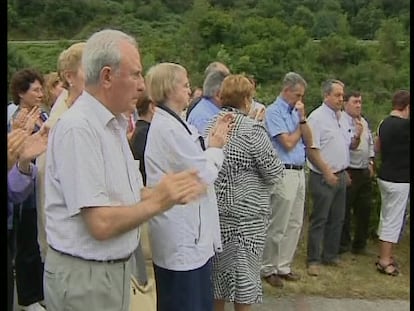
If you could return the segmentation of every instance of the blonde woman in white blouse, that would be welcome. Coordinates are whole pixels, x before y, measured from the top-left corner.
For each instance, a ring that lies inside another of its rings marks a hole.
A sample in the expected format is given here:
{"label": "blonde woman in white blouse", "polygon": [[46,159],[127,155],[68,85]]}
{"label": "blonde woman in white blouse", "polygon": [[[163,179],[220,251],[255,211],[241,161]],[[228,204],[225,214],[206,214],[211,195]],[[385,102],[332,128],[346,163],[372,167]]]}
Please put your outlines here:
{"label": "blonde woman in white blouse", "polygon": [[147,178],[147,186],[151,186],[159,182],[163,175],[169,172],[177,172],[190,168],[198,169],[200,179],[206,184],[207,190],[206,194],[196,201],[183,205],[177,205],[149,221],[150,236],[157,292],[157,311],[211,311],[213,307],[213,298],[211,278],[211,259],[215,253],[221,251],[220,231],[216,198],[213,184],[217,176],[224,158],[222,148],[226,142],[232,116],[229,114],[219,120],[207,138],[205,142],[196,128],[190,125],[179,116],[188,103],[191,90],[185,68],[177,64],[169,63],[162,63],[150,68],[146,77],[146,83],[149,94],[156,104],[156,108],[148,134],[145,152],[145,163]]}

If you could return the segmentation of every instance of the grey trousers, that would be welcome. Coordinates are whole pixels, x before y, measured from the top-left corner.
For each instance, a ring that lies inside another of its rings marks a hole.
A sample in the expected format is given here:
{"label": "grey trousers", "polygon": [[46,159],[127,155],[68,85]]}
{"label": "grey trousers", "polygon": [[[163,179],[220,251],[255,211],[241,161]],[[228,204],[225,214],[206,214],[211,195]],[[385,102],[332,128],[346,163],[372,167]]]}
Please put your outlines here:
{"label": "grey trousers", "polygon": [[337,259],[339,251],[341,236],[345,213],[346,191],[346,177],[345,172],[338,173],[339,183],[335,186],[331,186],[327,184],[322,175],[310,171],[309,182],[309,188],[312,196],[313,204],[309,220],[309,227],[307,249],[307,264],[329,263]]}
{"label": "grey trousers", "polygon": [[117,263],[103,263],[84,260],[59,253],[49,248],[46,256],[44,273],[44,288],[47,311],[129,311],[130,303],[130,290],[131,270],[129,261]]}

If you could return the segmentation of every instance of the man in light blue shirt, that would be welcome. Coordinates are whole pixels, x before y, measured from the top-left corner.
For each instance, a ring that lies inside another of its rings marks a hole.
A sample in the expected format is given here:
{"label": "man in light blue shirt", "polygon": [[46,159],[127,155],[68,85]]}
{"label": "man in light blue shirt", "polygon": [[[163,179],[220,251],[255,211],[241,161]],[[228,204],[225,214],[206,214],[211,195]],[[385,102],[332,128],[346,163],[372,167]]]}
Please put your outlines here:
{"label": "man in light blue shirt", "polygon": [[346,185],[350,180],[345,170],[349,165],[349,149],[351,141],[345,125],[341,117],[341,111],[344,93],[344,84],[337,80],[326,80],[321,87],[324,99],[322,104],[309,115],[308,122],[312,132],[313,142],[311,146],[307,148],[308,164],[310,169],[309,186],[313,201],[313,206],[309,221],[308,246],[307,255],[308,275],[317,276],[320,272],[320,264],[339,266],[340,262],[338,256],[341,235],[345,212]]}
{"label": "man in light blue shirt", "polygon": [[267,108],[265,116],[265,124],[270,135],[273,146],[285,166],[285,174],[281,182],[275,185],[271,195],[271,202],[272,214],[268,230],[261,271],[262,276],[271,286],[282,287],[283,283],[282,279],[290,281],[299,280],[299,276],[291,271],[291,265],[302,227],[305,197],[305,175],[304,171],[305,157],[305,145],[311,146],[312,140],[312,135],[306,121],[304,107],[302,100],[307,84],[305,80],[297,73],[289,72],[284,77],[282,90],[276,101]]}
{"label": "man in light blue shirt", "polygon": [[209,73],[206,78],[203,85],[203,97],[194,107],[190,107],[190,112],[188,115],[187,122],[192,125],[196,127],[200,135],[206,137],[205,129],[209,121],[220,112],[221,106],[219,99],[219,93],[221,85],[224,79],[228,74],[228,73],[221,71],[216,70]]}

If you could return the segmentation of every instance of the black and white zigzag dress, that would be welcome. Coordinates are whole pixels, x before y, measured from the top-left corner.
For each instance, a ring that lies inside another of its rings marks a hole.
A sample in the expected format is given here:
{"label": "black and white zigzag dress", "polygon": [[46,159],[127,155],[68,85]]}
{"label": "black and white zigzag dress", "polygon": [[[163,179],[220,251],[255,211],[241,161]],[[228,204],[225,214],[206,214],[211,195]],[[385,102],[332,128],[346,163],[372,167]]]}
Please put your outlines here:
{"label": "black and white zigzag dress", "polygon": [[[224,147],[225,159],[215,183],[215,187],[218,203],[223,251],[213,257],[213,282],[215,299],[223,299],[229,302],[234,302],[246,304],[262,303],[262,289],[260,275],[261,260],[266,238],[266,233],[270,211],[269,204],[271,186],[282,177],[284,168],[276,154],[263,124],[253,120],[234,108],[223,108],[222,114],[228,111],[236,112],[235,123],[228,144]],[[209,124],[210,129],[215,119]]]}

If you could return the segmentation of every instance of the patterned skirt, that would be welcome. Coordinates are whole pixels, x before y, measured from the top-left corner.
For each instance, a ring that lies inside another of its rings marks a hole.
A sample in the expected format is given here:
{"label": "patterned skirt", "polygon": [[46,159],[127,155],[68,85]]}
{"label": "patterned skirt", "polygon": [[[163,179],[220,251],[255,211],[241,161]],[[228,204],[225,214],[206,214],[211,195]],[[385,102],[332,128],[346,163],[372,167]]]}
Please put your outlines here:
{"label": "patterned skirt", "polygon": [[217,254],[213,257],[213,276],[214,298],[216,299],[245,304],[253,304],[262,302],[262,285],[260,275],[260,271],[268,224],[268,219],[263,217],[258,216],[254,218],[244,219],[220,215],[220,222],[223,251]]}

